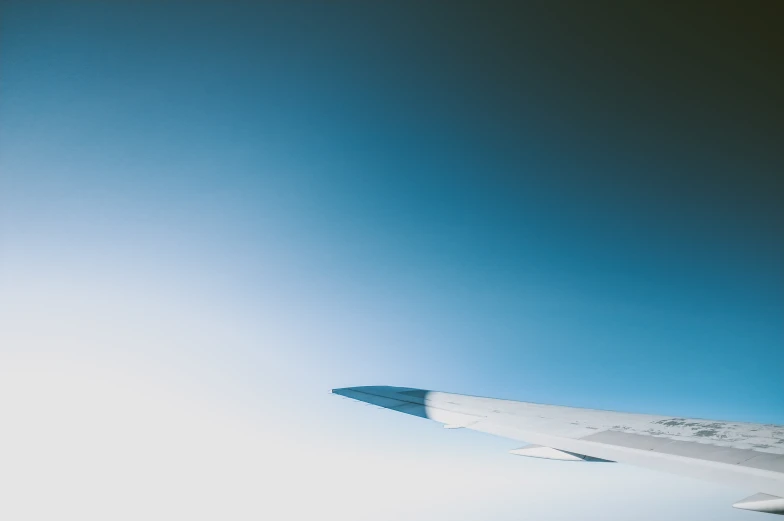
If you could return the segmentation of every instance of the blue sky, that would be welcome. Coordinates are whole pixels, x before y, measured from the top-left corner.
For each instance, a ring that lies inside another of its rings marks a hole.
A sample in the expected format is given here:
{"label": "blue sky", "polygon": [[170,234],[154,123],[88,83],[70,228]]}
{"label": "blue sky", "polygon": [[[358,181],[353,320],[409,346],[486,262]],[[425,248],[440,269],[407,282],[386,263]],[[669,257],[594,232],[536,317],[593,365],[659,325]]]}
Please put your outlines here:
{"label": "blue sky", "polygon": [[[401,385],[564,405],[784,424],[782,322],[781,155],[772,141],[774,89],[735,55],[695,46],[693,36],[666,26],[684,56],[662,64],[651,58],[664,52],[650,32],[628,40],[637,11],[574,26],[582,15],[529,7],[519,13],[461,7],[277,4],[9,3],[2,8],[0,99],[0,336],[11,433],[4,449],[16,458],[3,477],[23,498],[60,497],[64,503],[39,504],[22,515],[23,501],[5,506],[15,518],[43,519],[55,511],[85,520],[113,515],[204,516],[354,519],[518,518],[528,511],[543,519],[625,519],[643,503],[652,520],[671,515],[736,519],[750,515],[727,508],[745,493],[627,468],[577,469],[507,456],[514,443],[473,434],[444,432],[436,426],[327,396],[329,388],[356,385]],[[122,513],[114,511],[132,489],[143,497]],[[131,447],[115,466],[104,464],[116,445]],[[43,483],[19,478],[24,471],[55,476]],[[106,486],[101,502],[79,491]]]}

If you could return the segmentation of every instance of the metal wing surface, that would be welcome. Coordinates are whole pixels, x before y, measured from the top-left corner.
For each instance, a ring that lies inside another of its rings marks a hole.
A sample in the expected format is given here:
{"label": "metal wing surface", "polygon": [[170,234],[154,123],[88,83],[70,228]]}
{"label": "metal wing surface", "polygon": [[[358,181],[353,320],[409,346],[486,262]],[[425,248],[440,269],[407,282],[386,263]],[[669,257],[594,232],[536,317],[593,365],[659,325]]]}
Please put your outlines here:
{"label": "metal wing surface", "polygon": [[465,428],[533,444],[511,452],[526,456],[572,461],[608,461],[624,463],[756,490],[757,494],[735,504],[739,508],[784,515],[784,426],[734,422],[627,413],[539,404],[399,387],[379,386],[336,388],[332,393],[393,410],[437,421],[449,428]]}

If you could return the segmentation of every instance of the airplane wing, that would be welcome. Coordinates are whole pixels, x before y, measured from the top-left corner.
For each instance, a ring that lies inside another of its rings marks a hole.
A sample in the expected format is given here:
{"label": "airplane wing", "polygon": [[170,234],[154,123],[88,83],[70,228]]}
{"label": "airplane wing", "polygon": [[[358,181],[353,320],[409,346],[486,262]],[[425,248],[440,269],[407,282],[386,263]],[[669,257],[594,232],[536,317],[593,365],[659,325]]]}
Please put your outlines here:
{"label": "airplane wing", "polygon": [[410,388],[382,386],[367,386],[333,389],[332,393],[393,410],[437,421],[447,428],[466,428],[532,444],[510,452],[518,455],[567,461],[594,462],[620,462],[757,490],[756,494],[733,505],[737,508],[784,515],[784,426],[720,421],[627,413],[549,405],[480,397]]}

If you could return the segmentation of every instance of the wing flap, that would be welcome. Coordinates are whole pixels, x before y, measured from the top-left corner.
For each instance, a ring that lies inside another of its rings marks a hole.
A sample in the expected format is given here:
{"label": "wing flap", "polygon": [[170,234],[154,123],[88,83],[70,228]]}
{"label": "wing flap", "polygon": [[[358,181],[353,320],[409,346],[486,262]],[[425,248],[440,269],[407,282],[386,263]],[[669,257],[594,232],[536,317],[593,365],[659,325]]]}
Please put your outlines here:
{"label": "wing flap", "polygon": [[784,515],[784,498],[762,493],[758,493],[732,505],[735,508],[753,511]]}
{"label": "wing flap", "polygon": [[565,461],[600,462],[609,462],[609,461],[580,454],[563,451],[551,447],[547,447],[536,445],[529,445],[518,449],[510,450],[510,454],[528,457]]}

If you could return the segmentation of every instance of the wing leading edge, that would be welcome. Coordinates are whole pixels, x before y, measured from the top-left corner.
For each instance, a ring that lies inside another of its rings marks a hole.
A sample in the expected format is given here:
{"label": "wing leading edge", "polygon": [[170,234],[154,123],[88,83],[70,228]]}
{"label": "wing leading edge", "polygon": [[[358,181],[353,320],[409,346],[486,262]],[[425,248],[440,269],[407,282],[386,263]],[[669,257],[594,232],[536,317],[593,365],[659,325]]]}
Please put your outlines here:
{"label": "wing leading edge", "polygon": [[443,423],[446,428],[465,428],[534,444],[510,452],[520,455],[567,461],[615,461],[732,485],[760,492],[733,505],[737,508],[780,514],[784,513],[784,426],[704,420],[576,408],[480,397],[410,388],[382,386],[365,386],[331,390],[334,394]]}

